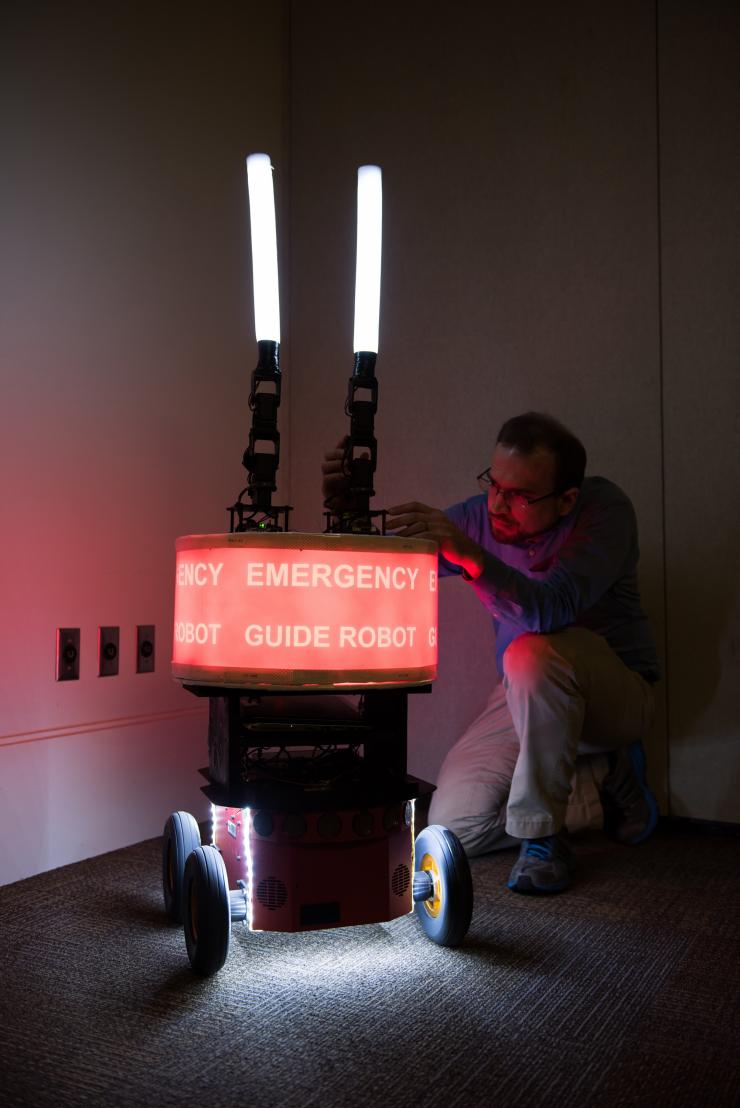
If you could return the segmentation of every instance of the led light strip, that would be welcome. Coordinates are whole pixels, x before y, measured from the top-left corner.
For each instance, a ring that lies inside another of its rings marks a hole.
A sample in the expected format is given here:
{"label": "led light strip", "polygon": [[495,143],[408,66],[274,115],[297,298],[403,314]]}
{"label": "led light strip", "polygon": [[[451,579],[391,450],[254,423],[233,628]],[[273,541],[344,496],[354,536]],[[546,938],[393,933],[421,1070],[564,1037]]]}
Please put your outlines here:
{"label": "led light strip", "polygon": [[412,853],[411,876],[410,889],[411,905],[409,914],[413,914],[415,910],[415,903],[413,895],[413,877],[416,870],[415,859],[415,798],[408,802],[411,806],[411,833]]}
{"label": "led light strip", "polygon": [[253,880],[254,874],[251,844],[251,837],[252,815],[251,808],[247,807],[242,810],[242,825],[244,857],[246,861],[246,902],[247,910],[246,923],[249,931],[255,930],[253,920]]}

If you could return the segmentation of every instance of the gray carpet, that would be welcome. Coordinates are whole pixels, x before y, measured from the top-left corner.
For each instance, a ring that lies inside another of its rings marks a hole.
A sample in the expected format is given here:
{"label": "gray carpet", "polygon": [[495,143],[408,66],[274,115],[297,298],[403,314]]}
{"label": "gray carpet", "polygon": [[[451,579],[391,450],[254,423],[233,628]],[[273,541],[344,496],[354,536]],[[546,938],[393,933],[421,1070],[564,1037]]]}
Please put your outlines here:
{"label": "gray carpet", "polygon": [[495,1106],[740,1106],[738,925],[740,901],[740,840],[661,831],[640,848],[618,847],[596,834],[577,841],[580,873],[571,892],[547,899],[520,897],[502,887],[514,856],[510,853],[474,860],[475,910],[468,940],[457,952],[437,948],[425,938],[412,917],[389,924],[297,935],[235,933],[227,963],[218,976],[204,981],[190,973],[182,933],[162,918],[158,839],[0,889],[0,1105],[249,1105],[297,1108],[308,1105]]}

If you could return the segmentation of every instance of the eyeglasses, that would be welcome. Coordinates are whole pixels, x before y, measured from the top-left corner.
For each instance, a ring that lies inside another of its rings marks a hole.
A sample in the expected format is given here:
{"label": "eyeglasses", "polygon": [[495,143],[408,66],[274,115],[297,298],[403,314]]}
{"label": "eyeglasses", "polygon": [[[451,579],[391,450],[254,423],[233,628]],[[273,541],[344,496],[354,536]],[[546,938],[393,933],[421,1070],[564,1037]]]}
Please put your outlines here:
{"label": "eyeglasses", "polygon": [[552,497],[561,495],[558,489],[538,497],[529,497],[515,489],[504,489],[491,476],[489,467],[476,476],[480,489],[487,493],[491,488],[496,496],[500,496],[509,507],[514,506],[521,510],[525,510],[534,505]]}

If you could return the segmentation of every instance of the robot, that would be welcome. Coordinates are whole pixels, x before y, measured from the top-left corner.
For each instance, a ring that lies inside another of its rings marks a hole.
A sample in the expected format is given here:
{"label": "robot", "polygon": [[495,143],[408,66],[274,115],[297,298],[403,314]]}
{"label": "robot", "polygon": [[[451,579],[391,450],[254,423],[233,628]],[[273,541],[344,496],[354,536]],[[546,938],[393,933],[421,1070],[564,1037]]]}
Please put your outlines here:
{"label": "robot", "polygon": [[230,509],[229,534],[189,536],[177,539],[173,676],[192,694],[209,700],[208,766],[200,770],[211,809],[211,841],[202,844],[198,822],[187,811],[172,812],[164,827],[162,865],[165,912],[183,928],[190,967],[201,976],[215,975],[226,962],[233,924],[255,931],[294,932],[390,921],[413,911],[428,939],[442,946],[459,946],[468,931],[474,902],[470,869],[460,842],[449,829],[434,824],[415,833],[416,803],[431,796],[434,786],[407,773],[407,697],[429,694],[436,671],[436,543],[385,535],[386,512],[370,509],[377,455],[373,421],[377,408],[376,350],[356,350],[345,408],[350,420],[343,465],[351,508],[328,501],[323,535],[289,531],[289,505],[272,506],[281,447],[276,423],[282,390],[278,340],[260,338],[251,391],[252,426],[243,459],[249,482]]}

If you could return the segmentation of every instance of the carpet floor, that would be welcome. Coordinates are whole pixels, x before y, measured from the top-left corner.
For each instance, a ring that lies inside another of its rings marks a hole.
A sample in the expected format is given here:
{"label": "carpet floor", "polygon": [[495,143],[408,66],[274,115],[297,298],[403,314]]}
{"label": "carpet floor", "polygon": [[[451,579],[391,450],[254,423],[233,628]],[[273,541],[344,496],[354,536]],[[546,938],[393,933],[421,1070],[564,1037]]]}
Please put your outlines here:
{"label": "carpet floor", "polygon": [[508,852],[472,861],[476,905],[469,936],[457,951],[436,947],[425,938],[413,916],[386,924],[300,934],[251,934],[236,925],[226,966],[205,981],[190,972],[182,931],[165,920],[161,902],[160,841],[154,840],[0,888],[0,1105],[195,1105],[291,1108],[367,1105],[435,1106],[655,1106],[659,1108],[740,1105],[740,839],[660,831],[639,848],[619,847],[596,832],[575,841],[580,868],[571,891],[551,898],[523,897],[505,890],[505,880],[515,856]]}

